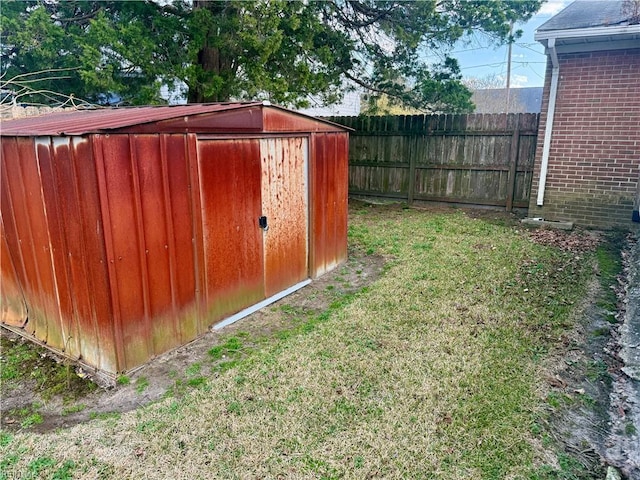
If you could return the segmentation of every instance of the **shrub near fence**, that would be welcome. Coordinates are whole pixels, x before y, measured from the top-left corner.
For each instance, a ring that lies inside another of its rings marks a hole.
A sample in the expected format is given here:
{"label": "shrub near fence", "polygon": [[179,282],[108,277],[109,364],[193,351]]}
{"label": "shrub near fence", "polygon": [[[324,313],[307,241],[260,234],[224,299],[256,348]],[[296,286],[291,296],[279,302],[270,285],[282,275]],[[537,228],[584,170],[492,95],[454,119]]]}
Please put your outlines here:
{"label": "shrub near fence", "polygon": [[349,159],[349,194],[402,199],[410,203],[417,200],[472,204],[504,207],[510,211],[515,207],[528,208],[536,145],[539,114],[470,114],[466,115],[439,115],[330,117],[329,120],[354,129],[350,136]]}

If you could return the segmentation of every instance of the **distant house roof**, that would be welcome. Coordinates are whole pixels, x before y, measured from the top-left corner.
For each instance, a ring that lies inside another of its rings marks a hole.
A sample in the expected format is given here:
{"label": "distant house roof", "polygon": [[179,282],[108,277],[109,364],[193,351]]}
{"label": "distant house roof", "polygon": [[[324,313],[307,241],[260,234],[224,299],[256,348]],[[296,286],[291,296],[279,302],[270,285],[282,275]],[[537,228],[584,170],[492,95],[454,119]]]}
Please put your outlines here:
{"label": "distant house roof", "polygon": [[312,101],[315,105],[307,108],[295,109],[300,113],[307,115],[318,117],[341,116],[356,116],[360,114],[360,92],[356,91],[351,92],[347,92],[341,102],[333,105],[327,106],[322,105],[322,99],[313,97]]}
{"label": "distant house roof", "polygon": [[527,87],[525,88],[511,88],[509,94],[509,106],[507,109],[507,92],[506,88],[496,89],[481,89],[472,91],[472,100],[476,107],[474,113],[539,113],[541,110],[543,87]]}
{"label": "distant house roof", "polygon": [[548,47],[551,39],[559,53],[632,48],[640,48],[640,19],[628,8],[623,0],[579,0],[574,2],[539,27],[534,38]]}
{"label": "distant house roof", "polygon": [[602,1],[584,0],[574,2],[539,27],[538,32],[544,31],[595,27],[604,26],[625,25],[629,25],[629,15],[626,15],[623,10],[623,1],[609,0],[611,1]]}

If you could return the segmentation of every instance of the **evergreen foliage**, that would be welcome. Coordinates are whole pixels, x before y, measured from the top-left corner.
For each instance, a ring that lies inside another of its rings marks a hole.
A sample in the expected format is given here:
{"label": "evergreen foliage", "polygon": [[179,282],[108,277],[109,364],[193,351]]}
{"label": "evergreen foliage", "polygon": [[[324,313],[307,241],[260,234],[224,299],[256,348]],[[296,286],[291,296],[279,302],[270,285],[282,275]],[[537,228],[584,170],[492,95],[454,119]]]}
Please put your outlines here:
{"label": "evergreen foliage", "polygon": [[161,104],[160,87],[182,88],[189,103],[252,99],[262,99],[289,106],[306,106],[310,95],[319,95],[327,104],[339,101],[348,83],[366,90],[373,105],[381,94],[398,104],[423,110],[465,111],[471,108],[470,93],[463,85],[457,61],[441,53],[441,49],[478,30],[490,33],[498,42],[509,41],[509,22],[529,19],[538,9],[542,0],[450,0],[376,1],[370,0],[292,1],[281,0],[227,1],[68,1],[42,0],[34,1],[3,1],[1,19],[2,88],[20,96],[20,101],[46,103],[49,91],[74,96],[98,103],[108,103],[114,99],[126,104]]}

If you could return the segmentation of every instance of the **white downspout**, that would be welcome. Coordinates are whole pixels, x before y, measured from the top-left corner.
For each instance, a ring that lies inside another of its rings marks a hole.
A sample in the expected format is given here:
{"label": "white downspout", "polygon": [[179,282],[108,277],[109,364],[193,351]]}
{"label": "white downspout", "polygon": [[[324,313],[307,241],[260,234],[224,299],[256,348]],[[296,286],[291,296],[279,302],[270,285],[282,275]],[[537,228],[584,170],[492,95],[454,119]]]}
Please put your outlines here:
{"label": "white downspout", "polygon": [[548,39],[547,47],[551,58],[552,64],[551,83],[550,87],[549,100],[544,139],[538,192],[537,195],[537,206],[542,206],[544,202],[544,197],[548,165],[554,118],[559,77],[559,65],[555,43],[555,38]]}

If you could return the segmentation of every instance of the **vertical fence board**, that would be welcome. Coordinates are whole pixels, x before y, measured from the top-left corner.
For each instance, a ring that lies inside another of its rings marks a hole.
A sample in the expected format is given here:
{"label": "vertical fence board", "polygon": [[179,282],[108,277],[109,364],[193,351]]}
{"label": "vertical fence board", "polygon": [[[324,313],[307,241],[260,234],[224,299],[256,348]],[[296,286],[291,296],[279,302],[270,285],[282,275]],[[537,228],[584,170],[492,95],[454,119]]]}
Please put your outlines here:
{"label": "vertical fence board", "polygon": [[364,196],[397,198],[411,202],[419,200],[498,206],[508,209],[528,206],[539,118],[539,114],[472,114],[468,115],[428,115],[373,117],[333,117],[328,120],[356,129],[351,134],[349,154],[349,193]]}
{"label": "vertical fence board", "polygon": [[509,154],[509,173],[508,177],[506,209],[507,211],[511,211],[513,207],[514,194],[519,150],[519,124],[516,120],[516,124],[513,130]]}

